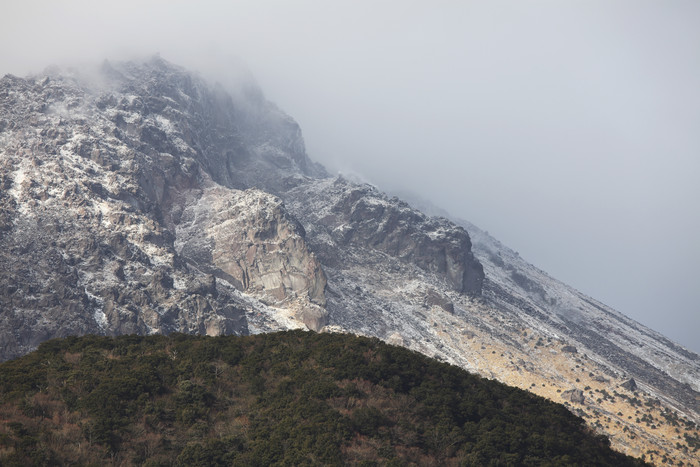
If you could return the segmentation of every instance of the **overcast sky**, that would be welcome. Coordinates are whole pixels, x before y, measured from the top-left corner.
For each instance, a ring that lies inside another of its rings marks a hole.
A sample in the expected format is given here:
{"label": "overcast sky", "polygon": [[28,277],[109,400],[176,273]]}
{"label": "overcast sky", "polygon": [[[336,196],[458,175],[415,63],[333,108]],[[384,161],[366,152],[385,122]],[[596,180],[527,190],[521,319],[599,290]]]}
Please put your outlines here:
{"label": "overcast sky", "polygon": [[240,62],[248,66],[268,97],[301,123],[309,155],[333,171],[354,173],[386,190],[409,190],[484,228],[539,268],[700,353],[700,95],[700,2],[627,0],[478,1],[182,1],[58,1],[4,0],[0,12],[0,74],[24,75],[53,63],[125,58],[159,52],[163,58],[227,81]]}

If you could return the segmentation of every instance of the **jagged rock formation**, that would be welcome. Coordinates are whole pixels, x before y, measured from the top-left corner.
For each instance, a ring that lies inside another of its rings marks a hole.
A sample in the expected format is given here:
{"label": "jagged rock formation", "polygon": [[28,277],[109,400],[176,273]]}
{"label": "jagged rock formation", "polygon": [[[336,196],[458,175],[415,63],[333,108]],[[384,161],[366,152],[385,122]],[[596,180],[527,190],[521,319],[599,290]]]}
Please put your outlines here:
{"label": "jagged rock formation", "polygon": [[244,192],[217,187],[205,190],[195,202],[183,206],[177,216],[175,229],[176,237],[175,247],[179,254],[199,269],[212,273],[233,285],[238,289],[255,295],[264,302],[275,305],[282,305],[295,310],[295,314],[311,329],[320,330],[326,323],[326,313],[322,307],[326,302],[324,292],[326,281],[321,265],[305,244],[303,227],[285,211],[280,199],[263,191],[252,189]]}
{"label": "jagged rock formation", "polygon": [[471,244],[467,231],[444,219],[430,218],[397,199],[390,199],[370,186],[351,183],[340,177],[333,180],[323,180],[313,183],[307,183],[290,191],[285,195],[292,200],[300,200],[293,204],[294,212],[308,225],[314,229],[314,236],[323,238],[325,245],[318,251],[327,252],[326,261],[333,263],[336,250],[357,247],[375,250],[415,265],[424,270],[444,278],[449,287],[459,292],[475,295],[480,294],[484,277],[482,268],[471,252]]}
{"label": "jagged rock formation", "polygon": [[[307,157],[298,124],[267,101],[254,85],[230,94],[158,58],[140,63],[105,64],[94,74],[53,70],[28,79],[7,76],[0,80],[0,358],[7,359],[26,353],[45,339],[75,334],[167,333],[244,334],[301,327],[351,332],[377,337],[560,401],[562,392],[586,403],[566,402],[596,429],[610,436],[614,446],[636,456],[652,450],[687,462],[699,420],[700,357],[550,277],[468,222],[429,216],[371,186],[329,176]],[[656,424],[654,431],[639,416],[641,400]],[[619,385],[634,377],[637,389]]]}
{"label": "jagged rock formation", "polygon": [[[0,82],[1,177],[0,206],[0,348],[4,360],[27,352],[45,339],[73,334],[104,334],[170,332],[175,331],[213,334],[248,333],[245,311],[251,307],[232,285],[245,290],[265,279],[266,290],[281,299],[306,287],[308,306],[299,306],[297,313],[313,327],[323,326],[323,272],[303,244],[303,229],[292,221],[278,227],[255,225],[256,216],[229,218],[227,222],[255,237],[256,228],[271,241],[300,254],[277,254],[286,259],[289,275],[279,277],[276,292],[269,274],[245,284],[211,278],[216,269],[191,267],[175,247],[177,223],[188,206],[182,204],[210,186],[247,187],[253,178],[258,185],[274,190],[289,173],[323,174],[323,170],[306,158],[298,125],[255,93],[245,94],[236,104],[218,88],[213,89],[189,73],[156,58],[146,63],[103,64],[96,77],[52,71],[40,78],[22,79],[6,75]],[[280,212],[280,203],[271,196],[243,197],[238,201],[254,203],[258,213]],[[241,253],[231,246],[217,249],[218,265],[241,258],[225,259],[225,255]],[[253,266],[266,267],[260,255],[252,255]],[[225,217],[226,213],[210,210],[213,219]]]}

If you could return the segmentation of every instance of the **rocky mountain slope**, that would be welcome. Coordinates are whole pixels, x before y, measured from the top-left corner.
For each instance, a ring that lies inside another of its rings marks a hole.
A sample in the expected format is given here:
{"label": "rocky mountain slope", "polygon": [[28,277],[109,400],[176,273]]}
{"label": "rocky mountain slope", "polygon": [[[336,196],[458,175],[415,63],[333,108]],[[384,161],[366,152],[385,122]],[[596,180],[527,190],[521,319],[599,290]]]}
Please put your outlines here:
{"label": "rocky mountain slope", "polygon": [[350,332],[378,337],[565,403],[626,453],[692,464],[698,444],[700,357],[544,274],[473,225],[430,216],[370,186],[329,176],[306,156],[299,126],[250,86],[232,94],[156,57],[146,62],[106,63],[93,72],[52,70],[24,79],[6,75],[0,82],[0,350],[3,360],[23,355],[47,338],[78,334],[170,333],[243,334],[297,328]]}

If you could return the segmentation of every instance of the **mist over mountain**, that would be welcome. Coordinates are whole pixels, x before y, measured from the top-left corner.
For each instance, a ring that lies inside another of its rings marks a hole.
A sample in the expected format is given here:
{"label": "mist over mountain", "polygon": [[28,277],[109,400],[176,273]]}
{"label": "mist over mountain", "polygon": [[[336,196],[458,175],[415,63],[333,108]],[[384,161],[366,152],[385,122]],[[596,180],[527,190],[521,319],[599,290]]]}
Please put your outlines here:
{"label": "mist over mountain", "polygon": [[700,197],[697,184],[700,116],[700,68],[696,59],[700,8],[694,1],[659,2],[643,0],[568,2],[441,2],[437,5],[417,2],[340,2],[239,0],[234,3],[205,0],[194,5],[161,1],[105,3],[77,1],[9,0],[0,19],[0,75],[38,73],[49,63],[99,62],[105,58],[128,59],[160,51],[163,56],[224,82],[239,74],[237,63],[244,62],[253,70],[268,97],[294,116],[304,129],[310,156],[333,172],[356,173],[385,190],[412,190],[459,217],[472,220],[545,270],[697,352],[700,292],[694,280],[700,259],[700,217],[692,203]]}
{"label": "mist over mountain", "polygon": [[699,412],[700,356],[557,280],[523,260],[520,255],[469,222],[427,215],[408,203],[367,184],[332,175],[307,156],[299,125],[250,83],[233,93],[157,56],[142,61],[104,62],[87,70],[51,68],[25,79],[9,75],[0,80],[0,231],[0,342],[3,360],[25,354],[46,339],[81,334],[253,334],[297,328],[374,336],[563,403],[624,453],[689,462],[697,449]]}

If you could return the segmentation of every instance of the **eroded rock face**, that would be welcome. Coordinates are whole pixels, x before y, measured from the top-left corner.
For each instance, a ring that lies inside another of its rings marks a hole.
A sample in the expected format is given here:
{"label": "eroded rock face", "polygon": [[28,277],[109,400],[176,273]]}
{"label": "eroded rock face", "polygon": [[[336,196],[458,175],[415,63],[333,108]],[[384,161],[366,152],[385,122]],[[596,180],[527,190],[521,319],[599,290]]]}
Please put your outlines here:
{"label": "eroded rock face", "polygon": [[[230,274],[214,278],[208,270],[190,267],[175,250],[175,225],[188,194],[218,185],[222,190],[260,186],[273,191],[282,187],[284,177],[291,174],[318,175],[324,170],[307,158],[298,125],[255,91],[233,98],[190,73],[156,58],[145,62],[106,63],[94,73],[48,71],[45,75],[24,79],[6,75],[0,82],[0,360],[24,354],[46,339],[74,334],[166,333],[176,331],[215,335],[249,333],[246,315],[255,305],[229,286],[227,279],[237,277],[231,261]],[[244,271],[273,295],[282,297],[308,286],[308,308],[295,311],[314,326],[323,325],[323,275],[294,254],[284,262],[281,251],[267,254],[270,262],[258,261],[262,254],[253,254],[255,262]],[[287,234],[284,247],[293,250],[295,229],[275,231],[271,225],[265,235]],[[224,249],[221,242],[213,253],[225,270],[226,255],[239,253]],[[306,283],[300,272],[306,267],[319,277]],[[275,276],[271,268],[278,266],[289,272]],[[222,231],[213,237],[224,238]]]}
{"label": "eroded rock face", "polygon": [[325,325],[325,294],[326,279],[319,262],[306,245],[303,227],[286,212],[280,198],[256,189],[242,191],[219,188],[205,189],[199,197],[184,207],[176,228],[176,246],[180,254],[199,268],[205,269],[235,285],[240,290],[255,294],[268,304],[293,308],[298,316],[309,328],[318,330]]}
{"label": "eroded rock face", "polygon": [[339,177],[333,180],[323,180],[290,190],[286,196],[304,200],[295,204],[295,214],[317,230],[315,234],[331,240],[340,247],[348,245],[374,249],[413,264],[425,270],[443,277],[453,290],[472,295],[480,295],[484,277],[483,269],[471,252],[471,241],[466,231],[445,219],[428,217],[396,198],[390,198],[370,186],[353,183]]}
{"label": "eroded rock face", "polygon": [[[123,203],[107,201],[97,202],[74,194],[58,199],[49,197],[26,211],[20,207],[32,204],[32,192],[22,189],[16,193],[18,209],[12,210],[13,224],[0,238],[0,349],[4,359],[19,356],[49,338],[88,333],[112,335],[130,333],[148,334],[178,331],[214,335],[248,333],[244,309],[226,289],[217,291],[216,283],[200,273],[184,266],[173,249],[171,236],[146,214],[127,210]],[[50,190],[67,183],[58,172],[52,172],[52,180],[37,177],[43,187]]]}
{"label": "eroded rock face", "polygon": [[[467,233],[446,221],[433,220],[360,184],[322,179],[327,172],[307,157],[298,125],[263,97],[254,85],[232,96],[193,75],[156,57],[145,62],[105,63],[92,76],[51,71],[39,77],[25,79],[8,76],[0,80],[0,147],[4,158],[0,159],[0,222],[4,294],[2,301],[7,356],[23,353],[45,338],[67,334],[183,331],[213,333],[247,332],[246,318],[284,311],[276,323],[263,320],[254,325],[257,332],[294,326],[300,321],[313,330],[326,325],[326,277],[316,254],[330,264],[340,263],[367,248],[433,274],[455,291],[478,295],[483,278],[478,263],[472,260]],[[323,244],[315,234],[309,243],[298,220],[330,232],[334,242]],[[268,192],[305,209],[286,210],[279,199]],[[267,307],[263,313],[246,297],[253,297]],[[321,212],[309,211],[314,203],[327,203]],[[319,196],[316,188],[329,183],[332,188]],[[20,257],[21,266],[11,266]]]}

